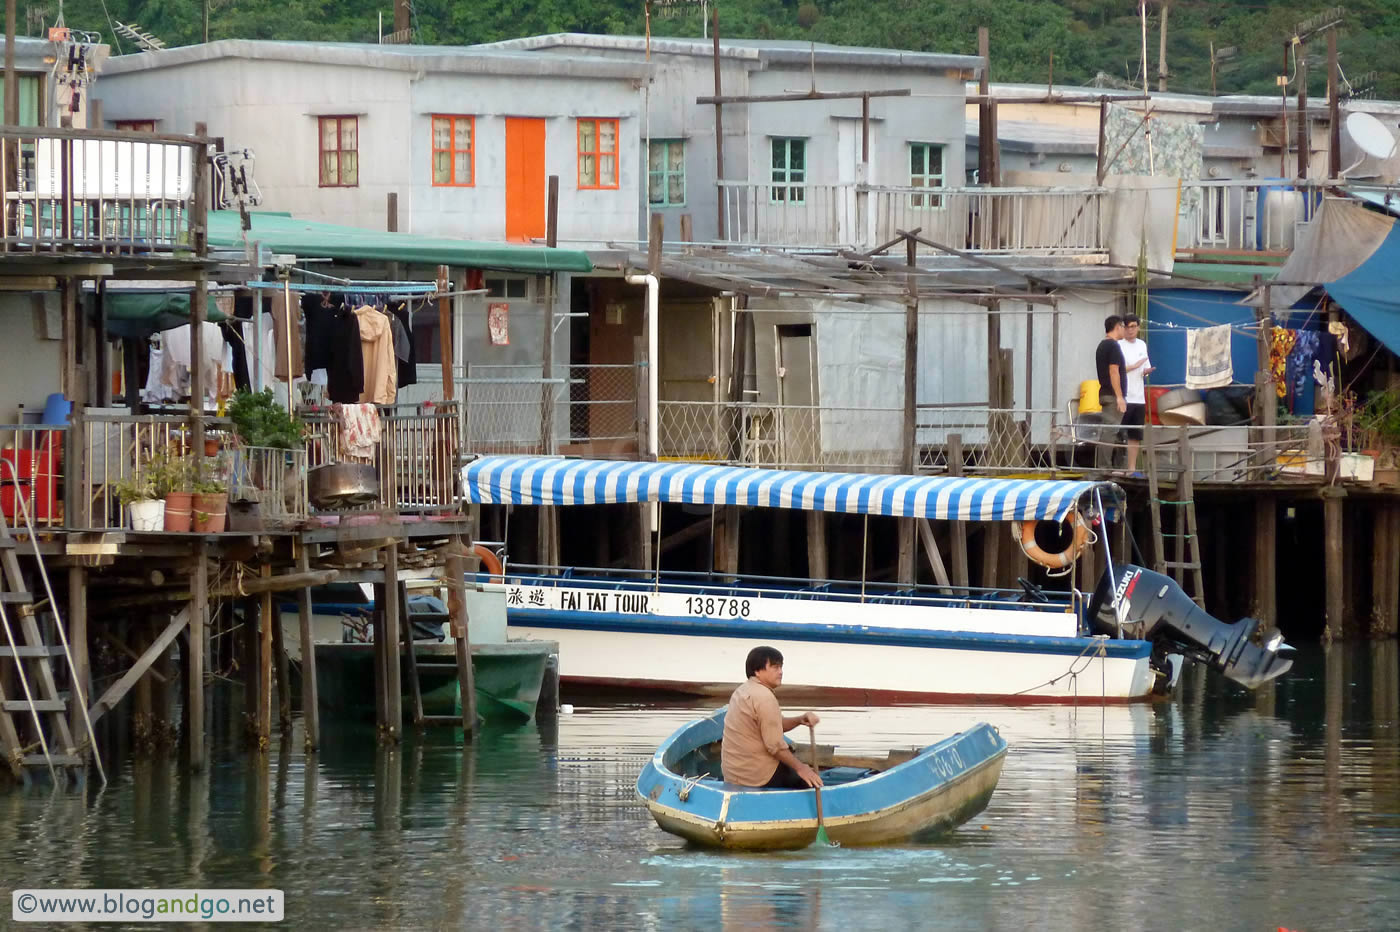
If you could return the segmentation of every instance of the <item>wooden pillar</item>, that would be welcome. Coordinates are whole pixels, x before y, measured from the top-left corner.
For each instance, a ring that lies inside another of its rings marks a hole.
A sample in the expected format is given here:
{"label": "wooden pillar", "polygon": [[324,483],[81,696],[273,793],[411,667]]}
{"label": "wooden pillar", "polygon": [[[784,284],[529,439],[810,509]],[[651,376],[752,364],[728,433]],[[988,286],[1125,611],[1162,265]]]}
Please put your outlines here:
{"label": "wooden pillar", "polygon": [[[207,251],[208,175],[208,162],[202,152],[193,161],[191,225],[193,240],[193,251],[197,259],[203,259]],[[190,300],[190,359],[202,360],[202,326],[207,318],[208,290],[207,272],[201,266],[196,273],[195,288]],[[202,366],[196,365],[191,368],[191,397],[190,414],[192,449],[202,454],[204,437],[203,408],[204,391],[210,387],[202,384]],[[195,125],[195,135],[202,139],[207,135],[207,124],[198,121]]]}
{"label": "wooden pillar", "polygon": [[387,659],[388,651],[387,628],[384,609],[386,597],[382,583],[373,584],[374,609],[371,615],[371,622],[375,676],[376,722],[379,740],[385,741],[389,720],[387,693]]}
{"label": "wooden pillar", "polygon": [[[298,592],[299,630],[301,645],[302,710],[305,733],[305,747],[308,752],[316,750],[319,744],[319,722],[318,689],[314,637],[312,627],[312,600],[310,587],[302,587]],[[298,570],[303,573],[310,572],[309,544],[302,542],[298,554]]]}
{"label": "wooden pillar", "polygon": [[1392,523],[1390,517],[1392,509],[1389,503],[1378,503],[1372,510],[1372,561],[1371,574],[1372,602],[1369,633],[1374,638],[1384,637],[1396,607],[1390,601],[1390,581],[1388,577],[1390,562],[1389,552],[1392,548]]}
{"label": "wooden pillar", "polygon": [[737,575],[739,571],[739,555],[741,520],[741,509],[736,506],[722,506],[723,530],[719,540],[720,553],[716,563],[717,571],[722,575]]}
{"label": "wooden pillar", "polygon": [[292,726],[291,713],[291,691],[289,661],[286,650],[285,637],[282,621],[282,614],[277,599],[273,599],[272,635],[275,670],[277,678],[278,719],[279,729],[284,736],[290,734]]}
{"label": "wooden pillar", "polygon": [[80,566],[71,566],[68,571],[68,638],[73,660],[73,697],[70,703],[70,732],[76,741],[81,742],[87,738],[87,728],[85,712],[90,703],[89,665],[87,618],[86,568]]}
{"label": "wooden pillar", "polygon": [[1322,492],[1324,511],[1325,610],[1326,626],[1324,636],[1324,641],[1340,640],[1344,635],[1343,623],[1345,599],[1344,587],[1343,532],[1343,508],[1346,492],[1339,487],[1327,487]]}
{"label": "wooden pillar", "polygon": [[828,556],[825,514],[819,511],[808,511],[806,515],[807,525],[807,553],[808,577],[813,580],[824,580],[829,578]]}
{"label": "wooden pillar", "polygon": [[[919,296],[917,274],[917,240],[912,236],[906,236],[906,267],[910,270],[906,279],[905,335],[903,355],[903,393],[902,468],[906,475],[915,475],[918,466],[917,429],[917,376]],[[916,527],[914,518],[903,518],[898,521],[898,582],[903,585],[911,585],[915,582],[917,550]]]}
{"label": "wooden pillar", "polygon": [[1400,506],[1390,502],[1385,510],[1389,529],[1388,536],[1390,543],[1387,553],[1389,561],[1384,574],[1388,584],[1386,598],[1389,611],[1386,628],[1378,635],[1385,638],[1395,638],[1400,628],[1400,602]]}
{"label": "wooden pillar", "polygon": [[464,593],[465,561],[463,554],[465,545],[460,539],[453,542],[447,553],[446,562],[450,625],[454,642],[461,699],[462,725],[466,736],[474,736],[477,718],[476,700],[469,631],[469,621]]}
{"label": "wooden pillar", "polygon": [[401,671],[401,631],[399,614],[401,609],[399,596],[397,543],[390,543],[384,550],[384,576],[382,604],[383,608],[383,629],[386,639],[385,687],[387,724],[386,733],[390,740],[397,742],[401,737],[403,717]]}
{"label": "wooden pillar", "polygon": [[259,600],[251,597],[242,601],[243,624],[239,626],[239,659],[244,678],[244,710],[247,733],[253,744],[257,744],[257,713],[260,688],[258,676],[258,659],[259,655],[257,618]]}
{"label": "wooden pillar", "polygon": [[999,585],[998,572],[1000,561],[1001,542],[1004,531],[1000,522],[986,522],[981,524],[983,556],[981,579],[981,587],[991,589]]}
{"label": "wooden pillar", "polygon": [[[152,676],[149,666],[138,678],[133,688],[133,711],[131,725],[132,744],[138,754],[144,756],[151,750],[151,740],[153,733]],[[144,655],[154,640],[150,616],[145,614],[138,616],[127,628],[127,639],[129,646],[139,655]]]}
{"label": "wooden pillar", "polygon": [[205,769],[205,699],[204,686],[206,661],[205,650],[209,616],[207,542],[203,537],[198,537],[194,547],[188,646],[185,718],[188,764],[191,771],[199,772]]}
{"label": "wooden pillar", "polygon": [[[273,648],[272,629],[275,622],[273,592],[269,590],[261,594],[259,617],[259,659],[258,663],[259,681],[257,719],[259,751],[266,752],[270,749],[272,697],[272,666]],[[270,564],[263,564],[260,569],[261,578],[267,579],[271,577],[272,571]]]}
{"label": "wooden pillar", "polygon": [[[1277,625],[1277,503],[1272,497],[1260,496],[1254,501],[1254,517],[1252,533],[1254,543],[1252,576],[1253,584],[1251,615],[1266,625]],[[1217,569],[1223,573],[1224,567]]]}
{"label": "wooden pillar", "polygon": [[[952,582],[954,586],[965,589],[970,586],[970,577],[968,564],[967,535],[967,521],[952,521],[951,541]],[[963,472],[963,451],[961,434],[948,434],[946,455],[948,476],[959,477]]]}

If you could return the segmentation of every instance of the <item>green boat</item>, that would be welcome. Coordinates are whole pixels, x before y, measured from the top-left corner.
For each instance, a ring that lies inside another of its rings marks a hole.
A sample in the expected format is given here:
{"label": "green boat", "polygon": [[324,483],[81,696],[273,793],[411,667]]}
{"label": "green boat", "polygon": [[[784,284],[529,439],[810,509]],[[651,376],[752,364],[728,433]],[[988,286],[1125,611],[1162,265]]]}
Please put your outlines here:
{"label": "green boat", "polygon": [[[521,641],[473,645],[471,653],[478,714],[487,723],[524,724],[534,719],[551,660],[559,651],[555,641]],[[320,704],[324,711],[349,715],[374,714],[374,645],[369,643],[316,643],[316,657]],[[428,715],[461,715],[461,698],[454,645],[450,642],[419,641],[414,646],[424,713]],[[413,715],[411,668],[406,653],[399,656],[405,715]]]}

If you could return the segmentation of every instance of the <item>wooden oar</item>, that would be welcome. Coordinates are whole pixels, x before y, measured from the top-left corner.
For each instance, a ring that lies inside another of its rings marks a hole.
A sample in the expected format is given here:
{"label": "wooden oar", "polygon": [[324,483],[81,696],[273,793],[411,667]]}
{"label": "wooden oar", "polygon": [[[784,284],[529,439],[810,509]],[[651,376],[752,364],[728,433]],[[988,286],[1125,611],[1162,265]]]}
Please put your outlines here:
{"label": "wooden oar", "polygon": [[[818,829],[814,842],[825,845],[835,847],[836,845],[830,841],[825,829],[821,792],[821,786],[814,786],[815,793]],[[817,751],[814,726],[809,724],[810,760],[810,765],[814,771],[817,771]]]}

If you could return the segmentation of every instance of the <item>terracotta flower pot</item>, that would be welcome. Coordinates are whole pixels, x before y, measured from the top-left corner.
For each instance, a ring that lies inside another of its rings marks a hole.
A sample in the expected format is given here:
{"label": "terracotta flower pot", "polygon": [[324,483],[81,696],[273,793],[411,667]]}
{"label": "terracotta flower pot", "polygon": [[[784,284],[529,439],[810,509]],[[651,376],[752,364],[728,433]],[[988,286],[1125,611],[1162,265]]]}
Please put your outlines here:
{"label": "terracotta flower pot", "polygon": [[204,441],[204,454],[208,457],[216,456],[219,452],[220,442],[218,438],[214,437],[206,437]]}
{"label": "terracotta flower pot", "polygon": [[188,492],[170,492],[165,496],[164,523],[164,530],[168,532],[187,532],[191,529],[192,493]]}
{"label": "terracotta flower pot", "polygon": [[198,533],[220,533],[225,530],[227,515],[227,493],[197,493],[193,499],[193,530]]}

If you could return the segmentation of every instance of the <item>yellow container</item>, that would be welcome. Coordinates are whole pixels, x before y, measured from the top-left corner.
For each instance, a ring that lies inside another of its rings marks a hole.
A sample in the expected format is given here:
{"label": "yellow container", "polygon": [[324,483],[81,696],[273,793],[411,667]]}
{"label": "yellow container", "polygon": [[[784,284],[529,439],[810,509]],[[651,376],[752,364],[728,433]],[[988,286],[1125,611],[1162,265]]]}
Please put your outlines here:
{"label": "yellow container", "polygon": [[1100,383],[1096,380],[1085,380],[1080,383],[1080,391],[1078,409],[1080,414],[1101,412],[1102,408],[1099,399]]}

